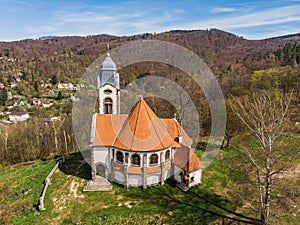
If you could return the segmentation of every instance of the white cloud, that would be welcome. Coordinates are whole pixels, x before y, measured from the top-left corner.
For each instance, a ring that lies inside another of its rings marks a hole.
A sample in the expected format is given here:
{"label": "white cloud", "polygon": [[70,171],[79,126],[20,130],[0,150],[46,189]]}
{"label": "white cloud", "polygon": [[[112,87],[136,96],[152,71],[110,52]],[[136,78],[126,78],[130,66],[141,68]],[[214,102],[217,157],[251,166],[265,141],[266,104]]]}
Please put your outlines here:
{"label": "white cloud", "polygon": [[210,10],[211,13],[219,13],[234,12],[238,10],[238,9],[234,7],[217,7]]}
{"label": "white cloud", "polygon": [[[53,14],[54,19],[48,24],[43,24],[43,26],[29,27],[28,31],[35,36],[39,34],[40,36],[53,35],[86,35],[104,33],[115,35],[129,35],[150,32],[160,32],[179,29],[197,29],[216,28],[229,31],[234,30],[237,34],[248,37],[252,35],[246,28],[263,26],[267,26],[269,33],[265,29],[259,33],[252,36],[258,37],[263,36],[276,33],[276,30],[272,31],[269,28],[290,22],[295,22],[300,21],[300,5],[295,5],[269,9],[265,9],[254,13],[252,8],[247,7],[247,11],[238,7],[216,7],[210,11],[214,13],[228,12],[228,14],[213,15],[213,19],[207,19],[195,22],[194,18],[187,18],[194,21],[186,22],[183,20],[185,11],[181,9],[172,9],[165,11],[163,9],[154,7],[143,11],[140,7],[132,8],[130,12],[124,11],[124,8],[120,6],[115,7],[113,11],[108,7],[101,7],[101,9],[89,9],[85,8],[85,10],[63,9],[55,11]],[[251,35],[239,34],[243,29]],[[236,12],[233,16],[230,12]]]}
{"label": "white cloud", "polygon": [[244,28],[258,26],[279,24],[296,21],[300,21],[300,5],[291,6],[275,8],[258,12],[241,15],[226,17],[219,18],[183,24],[180,26],[186,28],[184,29],[209,28],[229,29],[234,28]]}

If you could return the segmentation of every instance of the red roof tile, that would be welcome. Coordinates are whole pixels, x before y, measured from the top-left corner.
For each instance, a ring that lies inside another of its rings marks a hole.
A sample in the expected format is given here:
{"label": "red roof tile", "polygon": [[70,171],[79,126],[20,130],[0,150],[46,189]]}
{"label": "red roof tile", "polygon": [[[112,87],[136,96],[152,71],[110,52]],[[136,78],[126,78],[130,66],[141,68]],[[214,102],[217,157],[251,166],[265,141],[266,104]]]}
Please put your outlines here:
{"label": "red roof tile", "polygon": [[162,119],[158,118],[144,100],[140,100],[134,107],[129,115],[121,114],[96,114],[96,120],[93,146],[114,146],[119,149],[138,151],[154,151],[164,149],[170,147],[180,147],[180,144],[177,143],[179,135],[184,136],[181,145],[190,146],[192,143],[192,139],[187,134],[176,120],[172,119]]}
{"label": "red roof tile", "polygon": [[[181,136],[182,134],[183,139],[181,144],[187,146],[187,147],[191,145],[192,145],[193,141],[184,130],[178,122],[174,119],[162,119],[162,120],[166,127],[173,139],[173,140],[177,140],[180,134]],[[174,147],[178,147],[181,145],[176,145],[178,146],[174,146]]]}
{"label": "red roof tile", "polygon": [[117,148],[126,150],[141,151],[151,151],[164,149],[172,146],[174,142],[163,122],[157,117],[145,101],[142,98],[135,106],[127,118],[122,127],[113,145]]}
{"label": "red roof tile", "polygon": [[193,150],[187,147],[183,146],[182,146],[175,152],[174,157],[174,164],[175,164],[180,167],[184,170],[188,172],[191,172],[197,170],[201,168],[201,164],[199,159],[195,154]]}
{"label": "red roof tile", "polygon": [[96,146],[112,146],[114,140],[117,134],[125,120],[127,116],[128,115],[120,114],[97,114],[96,117],[96,124],[94,137],[94,141],[93,145]]}

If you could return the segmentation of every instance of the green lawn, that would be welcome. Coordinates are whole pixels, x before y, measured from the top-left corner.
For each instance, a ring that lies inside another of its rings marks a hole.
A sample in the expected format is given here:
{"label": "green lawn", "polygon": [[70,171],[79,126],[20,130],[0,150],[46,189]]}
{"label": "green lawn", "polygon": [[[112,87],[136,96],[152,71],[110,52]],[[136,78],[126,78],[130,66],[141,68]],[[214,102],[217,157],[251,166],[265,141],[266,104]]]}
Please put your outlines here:
{"label": "green lawn", "polygon": [[[241,219],[244,219],[229,212],[236,211],[241,212],[242,206],[240,201],[232,197],[230,191],[234,185],[234,182],[246,180],[247,176],[242,176],[237,169],[240,155],[236,150],[232,149],[220,150],[221,160],[216,160],[203,172],[203,184],[193,188],[186,193],[168,183],[162,186],[155,186],[144,190],[136,188],[125,189],[114,183],[112,192],[81,192],[90,178],[90,170],[89,165],[85,164],[80,153],[75,153],[54,173],[45,198],[45,211],[39,211],[35,208],[43,186],[42,182],[54,165],[56,161],[38,162],[32,165],[3,170],[0,170],[0,224],[101,224],[221,224],[220,215],[225,215]],[[295,224],[295,218],[287,218],[284,224]],[[29,194],[25,196],[22,192],[25,189],[30,189]],[[195,153],[201,158],[201,150]]]}
{"label": "green lawn", "polygon": [[[45,162],[37,162],[31,165],[21,166],[9,169],[0,169],[0,224],[5,224],[13,220],[16,216],[23,217],[23,215],[30,216],[37,213],[35,208],[38,201],[38,199],[43,187],[43,181],[52,168],[55,164],[55,161],[49,161]],[[25,195],[24,196],[23,191],[27,189],[29,194]]]}

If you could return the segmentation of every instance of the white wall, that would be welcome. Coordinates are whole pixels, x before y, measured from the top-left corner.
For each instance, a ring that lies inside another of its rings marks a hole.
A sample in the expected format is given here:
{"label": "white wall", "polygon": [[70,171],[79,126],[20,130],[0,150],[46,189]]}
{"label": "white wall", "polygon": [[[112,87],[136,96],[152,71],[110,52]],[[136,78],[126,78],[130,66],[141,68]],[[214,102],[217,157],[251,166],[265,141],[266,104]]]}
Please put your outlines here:
{"label": "white wall", "polygon": [[26,114],[21,116],[13,115],[9,115],[9,117],[10,121],[24,121],[30,118],[29,114]]}
{"label": "white wall", "polygon": [[160,183],[160,174],[152,174],[154,175],[149,175],[147,178],[147,186]]}
{"label": "white wall", "polygon": [[110,168],[110,163],[107,161],[109,161],[108,148],[106,147],[94,147],[94,162],[95,164],[99,162],[100,162],[107,165],[108,168]]}
{"label": "white wall", "polygon": [[[191,172],[189,178],[189,187],[191,187],[197,185],[201,183],[201,180],[202,170],[196,170],[198,171]],[[192,181],[192,177],[194,177],[194,181]]]}
{"label": "white wall", "polygon": [[113,180],[117,183],[122,184],[124,184],[124,174],[122,172],[118,171],[114,171],[114,176]]}
{"label": "white wall", "polygon": [[[119,106],[118,108],[119,102],[117,92],[117,88],[112,86],[113,85],[107,84],[103,86],[99,89],[99,99],[100,97],[99,106],[99,112],[100,114],[104,114],[104,99],[108,97],[112,99],[113,103],[112,110],[114,115],[119,113]],[[110,94],[106,94],[105,95],[104,90],[108,89],[112,91],[112,93]]]}
{"label": "white wall", "polygon": [[143,179],[142,175],[128,175],[128,183],[131,187],[132,186],[136,187],[143,186]]}
{"label": "white wall", "polygon": [[175,165],[174,166],[174,178],[176,181],[181,182],[181,176],[178,174],[183,170],[181,168]]}
{"label": "white wall", "polygon": [[164,180],[168,179],[169,177],[170,179],[171,173],[171,169],[170,169],[166,171],[165,174]]}

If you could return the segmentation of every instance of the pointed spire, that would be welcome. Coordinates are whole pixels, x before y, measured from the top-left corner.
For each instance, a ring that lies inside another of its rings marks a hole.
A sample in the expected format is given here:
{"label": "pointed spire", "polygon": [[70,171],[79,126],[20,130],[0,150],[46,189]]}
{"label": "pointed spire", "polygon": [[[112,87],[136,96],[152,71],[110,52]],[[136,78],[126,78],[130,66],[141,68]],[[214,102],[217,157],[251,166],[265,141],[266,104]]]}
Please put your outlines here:
{"label": "pointed spire", "polygon": [[141,90],[141,100],[143,100],[144,99],[145,89],[143,85],[143,88]]}
{"label": "pointed spire", "polygon": [[164,149],[172,146],[174,142],[172,138],[168,132],[164,124],[155,114],[145,101],[146,100],[140,100],[134,107],[124,123],[117,136],[113,144],[113,146],[117,148],[126,150],[143,151],[150,151]]}

